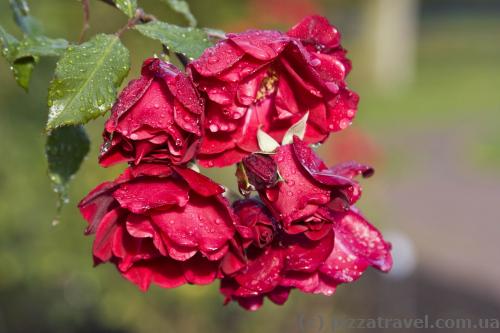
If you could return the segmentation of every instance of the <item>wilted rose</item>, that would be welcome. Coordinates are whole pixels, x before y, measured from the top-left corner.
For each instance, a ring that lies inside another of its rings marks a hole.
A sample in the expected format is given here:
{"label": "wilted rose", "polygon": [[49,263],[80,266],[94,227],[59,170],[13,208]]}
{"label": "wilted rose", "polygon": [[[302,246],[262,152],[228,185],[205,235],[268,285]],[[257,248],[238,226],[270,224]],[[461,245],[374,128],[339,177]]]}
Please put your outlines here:
{"label": "wilted rose", "polygon": [[167,160],[174,164],[186,163],[194,157],[197,151],[202,134],[201,125],[204,108],[204,103],[188,77],[172,65],[157,59],[147,59],[143,64],[141,77],[130,82],[120,95],[111,112],[111,116],[106,123],[103,135],[104,139],[99,159],[101,165],[106,166],[125,161],[137,164],[142,161],[161,160]]}
{"label": "wilted rose", "polygon": [[162,164],[142,164],[126,169],[124,173],[114,181],[101,184],[79,203],[79,207],[83,216],[89,223],[86,234],[95,234],[93,249],[95,264],[106,262],[113,262],[123,276],[146,291],[151,283],[167,288],[173,288],[186,283],[197,284],[206,284],[212,282],[216,277],[221,259],[226,253],[234,233],[234,218],[228,202],[221,194],[224,189],[206,177],[190,169],[179,167],[172,167]]}
{"label": "wilted rose", "polygon": [[[240,242],[245,254],[246,265],[233,269],[224,270],[226,258],[235,258],[234,248],[227,253],[222,266],[225,277],[221,282],[221,292],[226,298],[225,302],[236,301],[243,307],[249,310],[256,310],[262,305],[265,297],[277,304],[282,304],[286,301],[291,290],[295,288],[306,293],[332,295],[339,284],[352,282],[359,278],[370,265],[382,271],[389,271],[392,265],[391,246],[382,237],[379,231],[366,221],[356,209],[352,208],[345,212],[330,211],[328,218],[332,220],[328,225],[328,231],[321,239],[313,240],[303,234],[291,235],[276,228],[272,242],[267,247],[258,247],[256,243]],[[253,211],[261,210],[262,216],[269,216],[264,206],[257,205],[247,200],[237,203]],[[241,222],[249,215],[245,210],[236,210]]]}
{"label": "wilted rose", "polygon": [[[290,234],[305,233],[310,239],[319,239],[327,233],[331,222],[328,217],[328,210],[345,211],[358,200],[361,194],[361,187],[353,178],[358,175],[369,176],[374,172],[372,168],[353,162],[345,163],[329,168],[324,163],[306,143],[294,136],[294,143],[278,147],[275,154],[265,155],[270,161],[253,165],[246,169],[247,179],[262,179],[261,174],[268,174],[272,170],[283,178],[271,186],[260,186],[258,190],[261,198],[283,226],[284,230]],[[252,154],[242,161],[253,160]]]}
{"label": "wilted rose", "polygon": [[[205,136],[200,149],[199,162],[208,167],[229,165],[239,161],[248,154],[258,151],[256,132],[260,128],[277,140],[281,141],[287,129],[309,112],[305,138],[306,142],[323,142],[330,132],[339,130],[348,126],[356,113],[358,97],[347,89],[345,78],[349,70],[348,62],[340,51],[332,55],[323,54],[309,49],[307,40],[275,31],[252,30],[238,34],[228,34],[226,38],[204,52],[202,56],[189,65],[189,70],[196,85],[208,98],[204,126]],[[335,48],[340,50],[339,35]]]}

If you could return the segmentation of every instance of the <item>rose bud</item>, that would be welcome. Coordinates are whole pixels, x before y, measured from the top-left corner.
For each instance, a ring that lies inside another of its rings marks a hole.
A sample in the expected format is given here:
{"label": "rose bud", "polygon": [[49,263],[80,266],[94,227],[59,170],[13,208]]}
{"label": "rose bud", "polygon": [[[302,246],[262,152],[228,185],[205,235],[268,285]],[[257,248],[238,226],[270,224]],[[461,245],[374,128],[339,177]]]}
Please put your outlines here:
{"label": "rose bud", "polygon": [[237,232],[232,242],[229,250],[222,262],[221,267],[221,271],[228,276],[233,275],[238,271],[246,266],[247,262],[245,251],[251,245],[259,248],[263,248],[271,243],[277,231],[277,223],[274,219],[269,211],[261,202],[255,199],[245,199],[235,201],[232,206],[237,221],[235,225]]}
{"label": "rose bud", "polygon": [[[213,47],[207,49],[200,58],[189,63],[188,70],[194,82],[207,98],[206,116],[203,125],[205,134],[198,157],[200,164],[209,167],[230,165],[240,161],[246,156],[259,150],[256,135],[259,127],[280,143],[287,129],[309,112],[305,141],[309,143],[316,143],[324,141],[332,131],[338,131],[349,126],[356,112],[358,100],[357,95],[348,90],[345,79],[348,72],[347,59],[339,53],[334,56],[316,52],[316,48],[310,49],[302,37],[298,38],[276,31],[251,30],[243,33],[230,34]],[[337,36],[336,48],[340,49],[340,36]],[[328,24],[328,30],[334,29]],[[329,50],[335,48],[329,45]]]}
{"label": "rose bud", "polygon": [[218,274],[220,262],[227,252],[234,235],[234,217],[228,202],[222,195],[224,189],[206,177],[190,169],[154,163],[130,167],[114,181],[101,184],[84,198],[78,205],[82,214],[89,224],[85,234],[95,234],[93,253],[95,264],[110,262],[114,263],[121,275],[135,284],[144,292],[152,282],[164,288],[173,288],[187,283],[194,284],[206,284],[212,282]]}
{"label": "rose bud", "polygon": [[257,190],[259,190],[275,186],[278,181],[279,177],[277,166],[276,162],[269,155],[263,154],[255,153],[245,157],[242,161],[242,163],[248,178],[248,182]]}
{"label": "rose bud", "polygon": [[121,162],[132,162],[137,165],[140,161],[167,160],[174,164],[182,164],[191,160],[196,154],[201,138],[201,121],[204,110],[204,103],[189,78],[175,67],[159,59],[147,59],[143,64],[141,77],[130,82],[120,95],[111,112],[111,116],[106,123],[103,135],[104,139],[99,160],[101,165],[106,167]]}
{"label": "rose bud", "polygon": [[232,206],[235,214],[239,217],[239,224],[251,230],[251,242],[261,249],[272,242],[276,229],[275,223],[276,223],[270,214],[265,208],[262,203],[254,199],[245,199],[234,202]]}

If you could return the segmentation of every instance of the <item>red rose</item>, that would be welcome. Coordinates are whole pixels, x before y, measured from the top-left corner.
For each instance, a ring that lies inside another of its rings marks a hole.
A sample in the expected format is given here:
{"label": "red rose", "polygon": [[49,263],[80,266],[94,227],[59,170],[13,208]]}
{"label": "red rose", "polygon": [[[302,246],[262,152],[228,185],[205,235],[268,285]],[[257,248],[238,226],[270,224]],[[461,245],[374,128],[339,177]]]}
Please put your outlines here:
{"label": "red rose", "polygon": [[[273,186],[263,187],[258,187],[253,184],[258,190],[261,198],[271,210],[276,218],[280,220],[285,231],[291,234],[295,234],[305,232],[310,239],[320,239],[330,230],[329,209],[340,211],[348,210],[350,206],[355,203],[361,194],[361,189],[359,185],[353,178],[357,175],[369,176],[373,173],[373,169],[353,162],[345,163],[329,168],[324,163],[305,142],[294,136],[294,143],[279,147],[273,155],[264,155],[275,163],[253,165],[251,169],[246,167],[245,159],[243,164],[250,183],[261,174],[267,174],[271,172],[279,172],[282,179]],[[255,169],[259,166],[270,170],[259,170],[257,176]]]}
{"label": "red rose", "polygon": [[93,249],[95,264],[112,261],[124,277],[138,285],[141,290],[146,290],[152,282],[166,288],[173,288],[186,283],[197,284],[207,284],[214,280],[218,271],[220,261],[227,251],[234,232],[233,216],[227,201],[221,194],[224,189],[206,177],[190,169],[160,164],[142,164],[129,168],[114,181],[101,184],[79,203],[79,207],[82,214],[89,224],[86,234],[95,234]]}
{"label": "red rose", "polygon": [[260,127],[277,141],[281,141],[287,129],[309,112],[305,141],[310,142],[323,142],[330,132],[342,129],[348,126],[354,116],[357,105],[357,96],[346,88],[345,77],[348,71],[347,62],[340,54],[333,56],[311,51],[297,38],[275,31],[263,31],[253,30],[238,34],[228,34],[226,38],[213,47],[206,50],[201,57],[190,64],[188,69],[196,85],[208,98],[204,127],[205,135],[200,148],[199,161],[204,166],[225,166],[237,162],[250,153],[258,151],[256,132]]}
{"label": "red rose", "polygon": [[174,164],[182,164],[192,159],[197,151],[201,135],[201,124],[204,108],[204,104],[189,78],[172,65],[164,62],[159,59],[147,59],[143,64],[141,77],[130,82],[120,95],[111,112],[111,116],[106,123],[103,135],[104,139],[99,160],[101,165],[106,166],[125,161],[138,163],[142,160],[146,161],[156,159],[168,160]]}
{"label": "red rose", "polygon": [[[275,228],[272,241],[269,246],[261,247],[255,242],[249,242],[245,231],[239,233],[241,249],[233,247],[223,260],[222,270],[226,277],[221,281],[221,291],[226,297],[226,303],[232,300],[236,301],[246,309],[255,310],[261,306],[265,296],[277,304],[282,304],[287,300],[290,290],[295,288],[307,293],[333,294],[338,284],[351,282],[359,278],[368,267],[372,266],[383,271],[388,271],[392,265],[392,259],[390,253],[390,244],[384,241],[380,233],[372,226],[354,208],[341,213],[330,210],[328,216],[332,223],[328,224],[329,229],[325,236],[318,240],[311,240],[303,234],[291,235]],[[255,221],[269,221],[275,223],[264,206],[253,200],[242,200],[234,204],[240,208],[235,210],[240,222],[246,221],[253,225]],[[230,266],[239,255],[238,251],[246,255],[246,265],[234,269]]]}

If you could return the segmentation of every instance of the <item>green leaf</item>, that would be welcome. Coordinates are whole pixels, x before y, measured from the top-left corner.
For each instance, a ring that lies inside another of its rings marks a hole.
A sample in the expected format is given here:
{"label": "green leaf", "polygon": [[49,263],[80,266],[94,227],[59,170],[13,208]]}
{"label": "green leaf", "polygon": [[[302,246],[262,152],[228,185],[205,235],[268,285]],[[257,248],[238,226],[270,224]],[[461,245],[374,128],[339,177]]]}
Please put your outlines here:
{"label": "green leaf", "polygon": [[20,86],[27,92],[29,88],[29,85],[32,73],[36,64],[38,63],[39,59],[38,57],[25,57],[20,59],[16,59],[12,64],[12,69],[15,79],[19,86]]}
{"label": "green leaf", "polygon": [[137,0],[114,0],[116,7],[124,13],[130,18],[134,16],[137,8]]}
{"label": "green leaf", "polygon": [[194,28],[185,28],[158,21],[154,21],[137,26],[134,28],[147,37],[158,40],[170,50],[177,53],[181,53],[191,59],[199,57],[207,47],[211,47],[211,43],[207,35],[203,30]]}
{"label": "green leaf", "polygon": [[82,126],[69,126],[61,127],[51,131],[47,139],[45,151],[48,163],[48,173],[51,180],[54,191],[58,193],[59,199],[58,207],[60,208],[63,203],[67,201],[67,191],[69,182],[73,176],[79,169],[82,162],[89,151],[90,143],[88,136]]}
{"label": "green leaf", "polygon": [[26,36],[24,40],[19,43],[13,55],[14,60],[12,63],[12,69],[17,83],[28,92],[28,90],[31,75],[35,66],[39,60],[39,56],[60,56],[68,46],[68,42],[63,39],[53,39],[43,36],[30,37]]}
{"label": "green leaf", "polygon": [[68,42],[64,39],[55,39],[49,38],[45,36],[41,36],[31,37],[28,36],[18,44],[16,59],[27,57],[40,56],[58,56],[62,55],[64,51],[68,46]]}
{"label": "green leaf", "polygon": [[17,60],[16,58],[18,53],[19,41],[13,36],[8,33],[0,26],[0,40],[1,54],[3,55],[10,65],[16,81],[19,85],[27,91],[29,85],[31,74],[38,59],[37,57],[28,57],[21,59]]}
{"label": "green leaf", "polygon": [[180,0],[163,0],[163,2],[164,2],[170,6],[170,8],[178,13],[182,14],[186,19],[191,27],[195,27],[197,24],[197,22],[190,10],[189,5],[186,1]]}
{"label": "green leaf", "polygon": [[29,35],[36,35],[41,34],[42,31],[41,26],[38,21],[29,15],[29,6],[25,0],[9,0],[12,11],[14,15],[14,19],[23,32]]}
{"label": "green leaf", "polygon": [[57,65],[54,78],[50,84],[48,102],[50,108],[47,129],[51,130],[57,127],[69,125],[83,124],[107,112],[112,106],[116,98],[116,91],[128,73],[130,66],[130,60],[129,53],[116,35],[99,34],[89,41],[77,46],[70,46],[63,54]]}
{"label": "green leaf", "polygon": [[0,41],[1,53],[4,58],[9,62],[12,62],[14,58],[17,51],[17,47],[19,43],[17,39],[13,36],[8,33],[4,28],[0,26]]}

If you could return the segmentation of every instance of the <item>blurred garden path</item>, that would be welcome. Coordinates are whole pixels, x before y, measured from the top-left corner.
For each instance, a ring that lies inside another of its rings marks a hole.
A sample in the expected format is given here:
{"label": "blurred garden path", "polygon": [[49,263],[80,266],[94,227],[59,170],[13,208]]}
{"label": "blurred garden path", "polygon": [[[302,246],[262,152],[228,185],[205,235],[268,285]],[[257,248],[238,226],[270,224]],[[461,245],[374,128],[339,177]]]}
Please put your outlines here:
{"label": "blurred garden path", "polygon": [[378,138],[384,149],[401,158],[398,175],[392,178],[389,171],[383,176],[384,198],[381,198],[391,217],[391,225],[407,233],[414,243],[420,267],[430,272],[438,279],[458,283],[455,287],[473,290],[483,295],[491,296],[500,301],[500,289],[497,284],[500,279],[500,267],[498,263],[500,252],[500,179],[498,170],[483,168],[474,158],[486,133],[494,133],[496,121],[489,122],[464,119],[448,125],[431,126],[427,129],[417,128],[410,130],[405,126],[403,131],[395,130]]}

